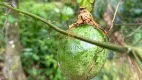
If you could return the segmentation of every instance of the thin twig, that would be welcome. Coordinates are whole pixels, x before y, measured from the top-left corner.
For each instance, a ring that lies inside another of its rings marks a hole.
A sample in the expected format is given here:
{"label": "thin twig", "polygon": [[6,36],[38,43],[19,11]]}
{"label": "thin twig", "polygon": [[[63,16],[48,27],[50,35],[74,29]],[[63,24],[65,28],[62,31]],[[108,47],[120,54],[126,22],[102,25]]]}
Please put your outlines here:
{"label": "thin twig", "polygon": [[142,25],[140,25],[140,26],[128,35],[124,38],[126,38],[130,37],[135,34],[138,30],[140,30],[141,27],[142,29]]}
{"label": "thin twig", "polygon": [[[4,34],[5,26],[7,24],[8,20],[8,18],[6,18],[6,19],[2,28],[2,34]],[[8,9],[5,14],[5,16],[8,17],[7,14],[8,16],[11,10],[9,9]]]}
{"label": "thin twig", "polygon": [[131,60],[133,67],[134,65],[133,69],[137,72],[137,77],[138,75],[139,80],[142,79],[142,73],[140,68],[136,62],[131,58],[129,59]]}
{"label": "thin twig", "polygon": [[142,23],[123,23],[121,24],[113,24],[116,25],[125,25],[127,27],[133,26],[131,27],[136,26],[142,25]]}
{"label": "thin twig", "polygon": [[113,24],[118,10],[119,6],[121,2],[121,0],[117,5],[113,18],[111,26],[109,30],[109,31],[113,28]]}
{"label": "thin twig", "polygon": [[133,45],[133,46],[137,45],[137,44],[142,42],[142,38],[140,38],[140,39],[136,41]]}

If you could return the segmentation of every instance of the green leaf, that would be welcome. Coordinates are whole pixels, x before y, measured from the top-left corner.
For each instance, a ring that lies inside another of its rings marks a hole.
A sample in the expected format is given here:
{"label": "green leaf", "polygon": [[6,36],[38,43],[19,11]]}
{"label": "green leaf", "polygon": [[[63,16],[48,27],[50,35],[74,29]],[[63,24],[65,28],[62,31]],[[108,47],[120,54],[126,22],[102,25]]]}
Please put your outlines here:
{"label": "green leaf", "polygon": [[16,20],[12,15],[8,15],[8,22],[12,23],[16,22]]}
{"label": "green leaf", "polygon": [[65,6],[62,11],[62,14],[66,15],[70,16],[68,15],[73,15],[74,13],[73,9],[71,7]]}
{"label": "green leaf", "polygon": [[32,68],[31,73],[32,75],[37,76],[38,75],[37,70],[38,69]]}
{"label": "green leaf", "polygon": [[79,6],[84,8],[85,6],[90,12],[92,9],[92,5],[91,4],[96,0],[77,0],[77,1],[79,4]]}
{"label": "green leaf", "polygon": [[78,3],[81,3],[82,0],[77,0]]}
{"label": "green leaf", "polygon": [[92,3],[96,0],[90,0],[90,3]]}
{"label": "green leaf", "polygon": [[34,53],[32,57],[37,61],[41,58],[37,55],[35,54]]}

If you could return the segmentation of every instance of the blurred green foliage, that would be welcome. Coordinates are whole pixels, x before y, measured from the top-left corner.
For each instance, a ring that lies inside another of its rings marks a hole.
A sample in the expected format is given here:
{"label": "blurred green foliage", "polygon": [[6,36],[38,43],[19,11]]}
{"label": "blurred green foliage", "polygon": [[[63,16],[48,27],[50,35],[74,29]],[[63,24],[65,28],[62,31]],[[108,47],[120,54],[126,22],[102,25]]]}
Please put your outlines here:
{"label": "blurred green foliage", "polygon": [[[121,1],[121,3],[118,9],[115,21],[114,20],[114,24],[118,24],[119,25],[114,25],[114,29],[116,29],[116,31],[120,32],[123,37],[125,42],[130,45],[142,47],[142,28],[140,28],[142,25],[142,7],[141,3],[142,5],[142,0],[122,0],[123,1],[116,0],[96,0],[96,2],[93,9],[95,10],[92,12],[96,19],[97,19],[98,23],[103,24],[101,25],[106,26],[106,23],[104,23],[104,17],[103,17],[105,12],[107,8],[108,2],[112,7],[113,11],[114,11],[115,11],[117,4]],[[110,17],[113,17],[113,15],[112,13],[111,15],[111,9],[110,12],[110,14],[107,14],[112,16]],[[131,36],[127,36],[131,34],[132,34]],[[135,29],[139,28],[138,29],[138,30]],[[113,12],[112,12],[113,13],[115,13]]]}
{"label": "blurred green foliage", "polygon": [[[24,48],[24,52],[22,55],[22,61],[23,67],[27,75],[29,80],[48,80],[46,79],[55,80],[63,80],[65,79],[62,75],[58,67],[58,63],[56,59],[57,52],[57,48],[56,44],[60,35],[55,31],[49,28],[48,26],[41,22],[32,18],[20,14],[19,20],[20,30],[20,39]],[[67,29],[67,26],[64,26],[66,22],[74,13],[73,9],[71,7],[67,6],[62,6],[62,3],[57,2],[45,3],[36,3],[32,1],[30,2],[26,2],[18,4],[21,6],[19,8],[22,10],[30,12],[53,22],[53,24],[57,25],[61,28],[63,29]]]}
{"label": "blurred green foliage", "polygon": [[[23,69],[28,79],[29,80],[65,80],[65,78],[62,74],[58,67],[57,56],[57,47],[58,39],[60,38],[60,34],[57,32],[49,28],[48,26],[41,22],[35,19],[29,17],[22,14],[19,14],[19,24],[20,30],[20,40],[23,46],[23,54],[21,54],[22,58],[22,61]],[[65,4],[60,0],[20,0],[19,3],[19,9],[30,12],[46,19],[49,20],[59,27],[66,30],[70,24],[75,22],[77,16],[76,13],[78,13],[76,6],[73,5],[75,4]],[[124,36],[126,36],[130,34],[135,31],[136,28],[140,27],[140,25],[129,26],[123,24],[131,23],[136,24],[142,22],[142,1],[140,0],[123,0],[123,1],[118,10],[117,17],[120,18],[116,22],[116,24],[122,24],[114,27],[119,27],[118,31]],[[127,77],[131,76],[129,71],[129,67],[128,63],[126,64],[119,64],[115,62],[115,59],[111,59],[113,60],[108,60],[104,67],[98,76],[95,77],[94,80],[117,80],[115,79],[121,80],[125,80],[130,79]],[[101,25],[104,25],[103,15],[107,7],[107,0],[96,0],[96,2],[92,12],[94,17],[96,18],[98,23],[101,23]],[[5,21],[6,15],[5,11],[3,7],[0,7],[0,54],[3,50],[4,51],[5,40],[4,31],[5,33],[4,28],[3,26]],[[131,36],[126,38],[125,40],[127,44],[142,47],[142,28],[140,28]],[[113,7],[115,9],[118,2],[117,0],[110,0]],[[13,19],[11,15],[9,15],[8,18],[9,21],[13,22],[14,19]],[[122,65],[119,69],[115,68],[119,65]],[[75,0],[69,0],[71,2]],[[116,57],[119,54],[115,54]]]}

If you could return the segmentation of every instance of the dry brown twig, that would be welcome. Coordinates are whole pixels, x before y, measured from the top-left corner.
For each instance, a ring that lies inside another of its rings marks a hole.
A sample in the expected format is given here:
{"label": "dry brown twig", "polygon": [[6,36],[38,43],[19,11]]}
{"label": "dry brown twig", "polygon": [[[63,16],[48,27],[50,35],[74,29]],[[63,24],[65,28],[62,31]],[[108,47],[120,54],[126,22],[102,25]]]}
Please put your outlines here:
{"label": "dry brown twig", "polygon": [[112,21],[111,27],[110,27],[109,31],[113,28],[113,24],[117,13],[119,7],[121,3],[121,0],[120,0],[118,4],[117,5],[114,15]]}

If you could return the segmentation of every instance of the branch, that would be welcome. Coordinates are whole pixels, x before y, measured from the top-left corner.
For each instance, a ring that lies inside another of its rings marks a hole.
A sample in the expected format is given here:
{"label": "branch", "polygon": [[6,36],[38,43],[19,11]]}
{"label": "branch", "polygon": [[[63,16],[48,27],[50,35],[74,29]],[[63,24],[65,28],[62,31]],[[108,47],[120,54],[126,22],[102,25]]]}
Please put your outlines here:
{"label": "branch", "polygon": [[110,31],[113,27],[114,24],[113,24],[118,10],[119,6],[121,2],[121,0],[117,5],[113,18],[111,26],[109,30]]}
{"label": "branch", "polygon": [[116,25],[125,25],[127,27],[132,27],[142,25],[142,23],[124,23],[120,24],[113,24]]}
{"label": "branch", "polygon": [[128,52],[129,47],[124,47],[116,45],[109,43],[102,42],[93,40],[91,39],[87,39],[87,38],[76,35],[73,34],[59,28],[52,24],[51,22],[44,19],[40,17],[35,15],[28,12],[25,12],[18,9],[16,9],[10,6],[5,3],[0,3],[0,5],[4,6],[10,9],[15,11],[29,16],[39,20],[43,22],[49,26],[51,28],[52,28],[58,32],[68,36],[73,36],[75,38],[89,43],[94,44],[101,47],[109,49],[115,51],[123,53]]}
{"label": "branch", "polygon": [[141,62],[142,59],[142,53],[141,55],[142,51],[141,48],[137,47],[139,48],[135,47],[125,46],[126,47],[116,45],[109,43],[102,42],[93,40],[92,39],[88,39],[84,37],[79,36],[68,32],[59,28],[54,25],[49,21],[47,21],[47,20],[35,15],[28,12],[25,12],[18,9],[16,9],[4,3],[1,3],[0,1],[0,5],[4,6],[10,9],[15,11],[29,16],[39,20],[46,24],[51,28],[52,28],[58,32],[71,37],[73,36],[75,38],[89,43],[94,44],[101,47],[109,49],[115,51],[122,53],[128,53],[131,57],[132,55],[132,59],[133,57],[139,66],[142,71],[142,63],[141,65],[142,61]]}
{"label": "branch", "polygon": [[126,38],[130,37],[136,33],[136,32],[142,28],[142,25],[141,25],[131,33],[130,34],[126,36]]}

